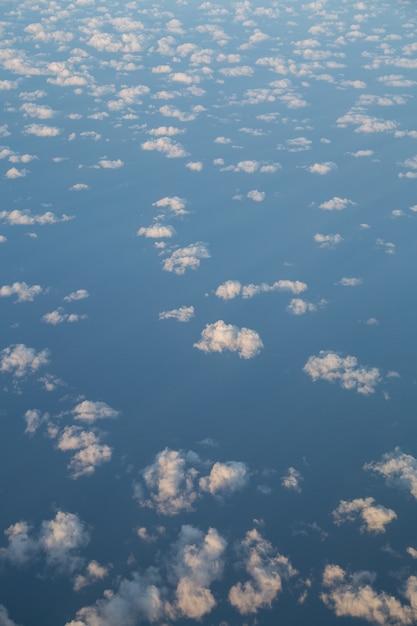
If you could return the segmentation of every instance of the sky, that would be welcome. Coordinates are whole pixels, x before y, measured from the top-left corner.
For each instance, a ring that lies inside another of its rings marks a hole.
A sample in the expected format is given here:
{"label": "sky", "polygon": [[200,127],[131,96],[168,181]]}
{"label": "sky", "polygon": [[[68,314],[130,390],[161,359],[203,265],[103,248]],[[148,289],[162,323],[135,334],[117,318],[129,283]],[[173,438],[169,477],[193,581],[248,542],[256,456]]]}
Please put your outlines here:
{"label": "sky", "polygon": [[105,626],[172,625],[233,626],[322,624],[403,626],[417,623],[417,544],[414,521],[417,504],[415,267],[417,259],[417,129],[415,121],[417,14],[413,1],[211,1],[2,0],[0,28],[0,180],[1,405],[0,410],[0,626]]}

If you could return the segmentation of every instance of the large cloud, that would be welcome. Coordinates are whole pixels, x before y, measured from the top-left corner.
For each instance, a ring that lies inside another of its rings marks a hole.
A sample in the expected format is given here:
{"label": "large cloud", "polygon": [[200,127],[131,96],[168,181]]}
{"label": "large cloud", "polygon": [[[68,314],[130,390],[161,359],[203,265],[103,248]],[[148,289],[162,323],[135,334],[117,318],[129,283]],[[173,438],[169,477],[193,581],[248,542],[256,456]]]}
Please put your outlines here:
{"label": "large cloud", "polygon": [[342,357],[333,352],[320,351],[319,356],[310,356],[303,369],[314,381],[321,379],[331,382],[337,381],[344,389],[353,389],[362,394],[366,395],[374,392],[377,385],[381,382],[382,378],[379,369],[374,367],[370,368],[358,365],[356,357],[352,356]]}
{"label": "large cloud", "polygon": [[380,505],[376,505],[373,497],[359,498],[349,501],[342,500],[333,512],[334,522],[339,525],[347,521],[354,521],[358,518],[362,519],[361,531],[366,531],[376,533],[382,533],[386,531],[386,525],[396,519],[397,515],[393,510]]}
{"label": "large cloud", "polygon": [[320,595],[323,601],[336,615],[363,619],[371,623],[383,626],[401,626],[414,624],[417,618],[417,578],[413,575],[407,579],[404,595],[410,602],[410,604],[403,604],[393,596],[383,592],[377,592],[372,586],[375,580],[375,575],[368,571],[362,571],[350,574],[337,565],[328,564],[325,568],[323,575],[323,586],[326,590]]}
{"label": "large cloud", "polygon": [[207,324],[201,334],[201,338],[199,342],[194,343],[194,347],[206,353],[229,351],[238,353],[241,358],[249,359],[257,355],[263,347],[262,341],[258,333],[255,331],[244,327],[240,328],[231,324],[226,324],[223,320],[219,320],[212,324]]}
{"label": "large cloud", "polygon": [[229,592],[229,601],[242,615],[255,614],[259,609],[270,607],[282,589],[282,581],[291,577],[297,573],[287,558],[275,551],[271,543],[264,539],[257,530],[253,529],[246,534],[241,546],[245,557],[245,568],[250,577],[248,581],[234,585]]}

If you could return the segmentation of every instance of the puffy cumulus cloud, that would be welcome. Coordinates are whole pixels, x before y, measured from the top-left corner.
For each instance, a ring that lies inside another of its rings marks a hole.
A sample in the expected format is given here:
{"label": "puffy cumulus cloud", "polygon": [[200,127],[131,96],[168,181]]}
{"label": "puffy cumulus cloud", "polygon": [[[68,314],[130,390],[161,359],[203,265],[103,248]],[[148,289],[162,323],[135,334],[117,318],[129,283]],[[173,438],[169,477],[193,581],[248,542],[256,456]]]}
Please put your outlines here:
{"label": "puffy cumulus cloud", "polygon": [[30,409],[25,412],[24,417],[26,424],[25,434],[32,435],[38,430],[42,423],[48,422],[49,418],[49,414],[45,413],[43,416],[40,410],[36,409]]}
{"label": "puffy cumulus cloud", "polygon": [[355,132],[367,134],[390,132],[396,129],[399,123],[389,120],[385,120],[375,117],[355,112],[349,112],[345,115],[340,117],[336,120],[338,127],[343,128],[347,127],[350,124],[356,126]]}
{"label": "puffy cumulus cloud", "polygon": [[334,162],[324,162],[322,163],[315,163],[312,165],[307,167],[306,169],[311,173],[321,175],[325,175],[334,170],[338,168]]}
{"label": "puffy cumulus cloud", "polygon": [[327,351],[320,351],[319,356],[310,356],[302,370],[311,377],[313,381],[320,380],[325,380],[329,382],[333,382],[337,381],[344,389],[350,389],[355,390],[359,393],[366,395],[373,393],[377,385],[381,382],[382,378],[378,368],[369,368],[358,364],[356,357],[352,356],[342,357],[333,352]]}
{"label": "puffy cumulus cloud", "polygon": [[160,208],[167,208],[171,211],[176,215],[184,215],[189,213],[185,208],[186,206],[186,201],[178,196],[174,196],[172,197],[165,197],[153,203],[153,206]]}
{"label": "puffy cumulus cloud", "polygon": [[148,151],[157,151],[162,153],[168,158],[183,158],[189,155],[189,154],[179,142],[175,142],[168,136],[164,137],[159,137],[154,140],[149,140],[141,144],[141,149]]}
{"label": "puffy cumulus cloud", "polygon": [[89,541],[89,534],[84,524],[77,515],[58,510],[54,519],[43,521],[38,533],[24,521],[18,522],[10,526],[5,532],[8,542],[7,547],[1,549],[0,556],[17,566],[23,566],[28,564],[38,557],[43,556],[47,566],[63,574],[72,574],[84,562],[78,553]]}
{"label": "puffy cumulus cloud", "polygon": [[335,196],[329,200],[322,203],[319,206],[320,209],[330,211],[339,211],[344,209],[350,205],[356,204],[350,200],[346,198],[342,198]]}
{"label": "puffy cumulus cloud", "polygon": [[317,306],[310,302],[304,300],[300,298],[292,298],[287,308],[287,310],[294,315],[303,315],[308,312],[312,312],[317,310]]}
{"label": "puffy cumulus cloud", "polygon": [[281,280],[277,281],[270,285],[266,283],[242,285],[239,281],[232,280],[228,280],[217,288],[215,292],[216,296],[224,300],[232,299],[240,295],[246,299],[251,298],[260,293],[276,291],[288,291],[294,294],[298,294],[304,292],[307,288],[307,284],[300,281]]}
{"label": "puffy cumulus cloud", "polygon": [[370,149],[366,149],[368,150],[359,150],[353,153],[349,153],[350,155],[355,157],[356,158],[370,157],[371,156],[374,154],[374,151]]}
{"label": "puffy cumulus cloud", "polygon": [[102,159],[99,161],[99,165],[101,168],[108,169],[118,169],[124,165],[123,161],[120,159],[112,160],[106,159]]}
{"label": "puffy cumulus cloud", "polygon": [[70,451],[75,451],[68,465],[71,477],[76,480],[82,476],[91,476],[97,467],[111,460],[112,454],[112,449],[107,445],[102,444],[100,435],[90,431],[83,431],[79,426],[66,426],[60,435],[57,444],[58,449],[65,452]]}
{"label": "puffy cumulus cloud", "polygon": [[407,579],[403,596],[411,603],[403,604],[393,596],[383,592],[376,591],[373,586],[375,575],[368,571],[361,571],[350,574],[337,565],[330,564],[325,567],[323,575],[323,586],[325,590],[321,595],[322,602],[338,616],[343,616],[359,618],[374,624],[379,624],[383,626],[401,626],[414,624],[417,617],[417,579],[414,575]]}
{"label": "puffy cumulus cloud", "polygon": [[216,601],[209,587],[213,582],[221,577],[223,570],[223,554],[227,545],[225,539],[220,536],[216,529],[210,527],[206,534],[191,525],[183,525],[181,530],[179,538],[174,548],[174,553],[170,567],[171,571],[178,580],[175,592],[175,600],[168,609],[168,613],[173,617],[185,617],[190,619],[199,620],[205,615],[211,612],[216,605]]}
{"label": "puffy cumulus cloud", "polygon": [[[8,612],[5,606],[1,604],[0,605],[0,626],[18,626],[9,616]],[[1,90],[1,85],[0,88]]]}
{"label": "puffy cumulus cloud", "polygon": [[321,248],[329,247],[333,247],[342,242],[344,240],[340,234],[333,234],[325,235],[317,232],[314,236],[314,241],[319,244]]}
{"label": "puffy cumulus cloud", "polygon": [[194,171],[199,172],[203,170],[203,163],[199,161],[194,161],[196,162],[188,162],[186,165],[186,167],[192,171]]}
{"label": "puffy cumulus cloud", "polygon": [[49,351],[46,349],[38,352],[33,348],[29,347],[24,344],[15,344],[3,349],[0,353],[0,372],[7,373],[11,373],[14,377],[21,378],[29,374],[34,374],[41,368],[49,363]]}
{"label": "puffy cumulus cloud", "polygon": [[22,302],[33,301],[36,296],[44,292],[40,285],[35,285],[31,286],[24,282],[16,282],[11,285],[4,285],[0,287],[0,297],[9,297],[13,295],[17,296],[15,302]]}
{"label": "puffy cumulus cloud", "polygon": [[255,331],[244,327],[240,328],[231,324],[226,324],[223,320],[219,320],[212,324],[207,324],[201,334],[201,338],[199,342],[194,343],[194,347],[206,353],[221,352],[227,350],[233,352],[237,352],[241,358],[248,359],[252,358],[258,354],[263,347],[262,341],[258,333]]}
{"label": "puffy cumulus cloud", "polygon": [[241,489],[245,486],[249,478],[248,469],[246,465],[241,462],[230,461],[225,463],[217,462],[212,467],[209,475],[204,477],[200,478],[199,484],[201,489],[208,492],[212,495],[221,495],[225,493],[232,493]]}
{"label": "puffy cumulus cloud", "polygon": [[73,410],[74,417],[75,419],[83,422],[92,423],[98,420],[118,417],[120,415],[119,411],[112,408],[107,404],[105,402],[85,400],[78,404],[77,404]]}
{"label": "puffy cumulus cloud", "polygon": [[198,460],[198,456],[193,452],[184,453],[166,448],[162,452],[158,453],[153,464],[145,468],[142,473],[146,494],[139,482],[135,484],[135,495],[141,505],[155,509],[160,513],[166,515],[175,515],[183,511],[189,511],[193,509],[193,505],[198,496],[194,483],[198,472],[193,466]]}
{"label": "puffy cumulus cloud", "polygon": [[20,108],[24,113],[25,116],[41,119],[50,119],[55,116],[55,111],[48,106],[42,105],[38,105],[32,102],[25,102]]}
{"label": "puffy cumulus cloud", "polygon": [[243,583],[238,583],[229,590],[229,600],[233,607],[238,610],[241,615],[256,614],[259,609],[271,607],[274,601],[282,590],[282,582],[298,573],[292,566],[288,558],[276,552],[270,542],[264,539],[257,530],[253,529],[246,534],[241,546],[242,550],[245,555],[245,568],[251,579]]}
{"label": "puffy cumulus cloud", "polygon": [[342,500],[333,512],[334,522],[339,525],[347,521],[354,522],[358,517],[363,521],[360,530],[375,533],[384,533],[388,524],[397,518],[396,512],[381,505],[375,505],[375,500],[371,497],[366,498],[359,498],[349,501]]}
{"label": "puffy cumulus cloud", "polygon": [[155,136],[174,136],[178,134],[181,134],[185,132],[185,129],[181,129],[176,127],[170,126],[162,126],[148,130],[148,134]]}
{"label": "puffy cumulus cloud", "polygon": [[33,135],[39,137],[54,137],[58,136],[61,132],[60,128],[43,125],[37,124],[31,124],[26,126],[25,125],[24,134]]}
{"label": "puffy cumulus cloud", "polygon": [[77,575],[74,581],[74,590],[78,591],[85,587],[90,585],[99,580],[103,580],[107,576],[109,572],[110,567],[100,565],[97,561],[93,560],[88,563],[84,574]]}
{"label": "puffy cumulus cloud", "polygon": [[289,467],[286,475],[281,478],[281,483],[284,488],[295,491],[299,493],[301,492],[301,482],[303,481],[303,477],[301,473],[293,467]]}
{"label": "puffy cumulus cloud", "polygon": [[171,226],[164,225],[156,223],[149,227],[141,227],[137,232],[137,236],[144,236],[147,238],[171,238],[176,234],[175,229]]}
{"label": "puffy cumulus cloud", "polygon": [[83,299],[85,299],[89,297],[89,292],[85,289],[79,289],[74,292],[72,292],[68,295],[63,298],[64,301],[67,302],[77,301]]}
{"label": "puffy cumulus cloud", "polygon": [[211,257],[206,244],[201,242],[197,242],[186,247],[177,249],[167,258],[163,261],[163,270],[175,273],[179,275],[183,275],[187,269],[191,269],[196,270],[200,265],[201,259],[206,259]]}
{"label": "puffy cumulus cloud", "polygon": [[13,168],[8,169],[5,174],[5,177],[9,179],[15,179],[22,178],[26,176],[28,172],[26,169],[20,170],[15,167],[11,167]]}
{"label": "puffy cumulus cloud", "polygon": [[400,448],[396,447],[393,451],[385,454],[379,462],[372,462],[364,465],[364,469],[377,473],[384,477],[388,485],[401,488],[411,493],[411,495],[417,500],[417,460],[411,455],[402,452]]}
{"label": "puffy cumulus cloud", "polygon": [[247,197],[252,200],[256,202],[261,202],[265,199],[266,193],[261,191],[256,190],[252,190],[247,193]]}
{"label": "puffy cumulus cloud", "polygon": [[71,191],[81,191],[88,190],[90,189],[89,185],[82,183],[77,183],[73,185],[70,188]]}
{"label": "puffy cumulus cloud", "polygon": [[33,225],[37,224],[41,225],[50,224],[55,224],[59,222],[65,222],[74,218],[64,214],[61,216],[57,216],[52,212],[48,211],[43,214],[37,215],[33,215],[16,209],[11,211],[0,211],[0,220],[12,225]]}
{"label": "puffy cumulus cloud", "polygon": [[355,277],[343,277],[335,284],[342,286],[350,287],[354,287],[359,285],[362,284],[362,279]]}
{"label": "puffy cumulus cloud", "polygon": [[55,326],[61,324],[65,322],[70,323],[75,323],[82,319],[86,319],[88,315],[82,314],[78,314],[74,313],[70,314],[63,312],[62,308],[58,309],[47,313],[42,316],[41,320],[46,323]]}
{"label": "puffy cumulus cloud", "polygon": [[183,306],[179,308],[161,312],[158,317],[159,320],[163,320],[173,318],[180,322],[189,322],[194,316],[194,306]]}

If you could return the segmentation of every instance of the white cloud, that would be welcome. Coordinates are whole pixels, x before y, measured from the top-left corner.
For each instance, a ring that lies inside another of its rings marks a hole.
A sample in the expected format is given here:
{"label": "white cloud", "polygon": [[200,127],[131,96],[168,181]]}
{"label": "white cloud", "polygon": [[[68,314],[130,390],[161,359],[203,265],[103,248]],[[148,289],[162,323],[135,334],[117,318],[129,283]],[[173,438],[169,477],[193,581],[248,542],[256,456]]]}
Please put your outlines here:
{"label": "white cloud", "polygon": [[320,351],[319,356],[311,356],[302,370],[311,377],[313,381],[320,380],[325,380],[331,382],[338,381],[341,386],[345,389],[353,389],[362,394],[367,395],[374,392],[377,385],[381,382],[382,378],[378,368],[369,368],[359,365],[356,358],[352,356],[342,357],[333,352]]}
{"label": "white cloud", "polygon": [[32,117],[40,119],[50,119],[54,117],[55,113],[50,107],[43,105],[38,105],[32,102],[26,102],[20,107],[26,116]]}
{"label": "white cloud", "polygon": [[389,486],[398,487],[410,492],[413,497],[417,500],[417,460],[411,455],[402,452],[400,448],[396,447],[392,452],[384,454],[381,461],[365,464],[364,469],[372,471],[377,473],[384,477]]}
{"label": "white cloud", "polygon": [[248,480],[248,470],[245,464],[241,462],[231,461],[225,463],[217,462],[213,465],[209,475],[201,478],[199,482],[200,487],[203,491],[207,491],[213,495],[221,495],[224,493],[232,493],[244,487]]}
{"label": "white cloud", "polygon": [[124,164],[122,160],[120,159],[113,160],[105,159],[101,159],[99,162],[100,167],[104,168],[105,169],[117,169],[123,166]]}
{"label": "white cloud", "polygon": [[40,285],[33,285],[31,286],[24,282],[16,282],[11,285],[4,285],[0,287],[0,297],[8,297],[14,295],[18,296],[15,302],[22,302],[33,301],[36,296],[44,292]]}
{"label": "white cloud", "polygon": [[344,209],[350,205],[356,204],[350,200],[346,198],[341,198],[336,196],[331,199],[327,201],[320,204],[318,208],[329,211],[335,211],[333,210],[339,211]]}
{"label": "white cloud", "polygon": [[241,293],[242,287],[241,282],[233,280],[228,280],[217,288],[215,292],[216,296],[224,300],[232,299],[236,297]]}
{"label": "white cloud", "polygon": [[71,293],[63,298],[65,302],[79,301],[77,300],[85,299],[89,297],[89,292],[85,289],[79,289],[76,291]]}
{"label": "white cloud", "polygon": [[359,285],[362,284],[362,279],[355,277],[342,277],[336,284],[341,286],[354,287]]}
{"label": "white cloud", "polygon": [[25,134],[29,134],[34,135],[38,137],[55,137],[59,135],[61,131],[59,128],[36,124],[26,125],[24,132]]}
{"label": "white cloud", "polygon": [[50,224],[54,224],[71,220],[74,217],[63,214],[62,216],[57,216],[52,212],[48,211],[43,214],[37,215],[33,215],[16,209],[11,211],[0,211],[0,220],[1,220],[11,225],[32,225],[37,224],[41,225]]}
{"label": "white cloud", "polygon": [[138,483],[135,486],[135,494],[141,505],[156,509],[160,514],[169,515],[175,515],[183,511],[191,511],[198,496],[194,483],[198,472],[191,464],[196,462],[199,458],[193,453],[183,453],[165,448],[162,452],[158,453],[153,464],[145,468],[142,472],[146,490],[150,493],[147,497],[143,492],[142,485]]}
{"label": "white cloud", "polygon": [[229,351],[238,353],[241,358],[249,359],[257,355],[263,347],[262,341],[258,333],[255,331],[244,327],[240,328],[231,324],[226,324],[223,320],[219,320],[212,324],[207,324],[202,332],[200,341],[194,344],[194,347],[207,353]]}
{"label": "white cloud", "polygon": [[90,189],[89,185],[82,183],[77,183],[73,185],[70,188],[71,191],[81,191],[88,190]]}
{"label": "white cloud", "polygon": [[200,265],[201,259],[211,258],[206,244],[201,242],[197,242],[186,247],[177,249],[167,258],[163,261],[163,269],[169,272],[173,272],[179,275],[183,275],[187,269],[191,269],[196,270]]}
{"label": "white cloud", "polygon": [[78,404],[73,408],[74,419],[84,422],[91,423],[101,419],[116,418],[121,414],[104,402],[98,401],[91,401],[85,400]]}
{"label": "white cloud", "polygon": [[86,319],[87,315],[83,314],[79,314],[73,313],[69,314],[64,312],[62,308],[58,308],[58,309],[47,313],[42,316],[41,320],[46,323],[55,326],[64,323],[76,323],[82,319]]}
{"label": "white cloud", "polygon": [[108,575],[109,571],[109,567],[104,566],[100,565],[97,561],[93,560],[87,564],[85,574],[81,574],[77,575],[74,581],[74,590],[77,591],[97,581],[104,579]]}
{"label": "white cloud", "polygon": [[81,427],[73,425],[65,427],[59,436],[57,444],[58,449],[65,452],[70,451],[75,452],[68,465],[71,477],[75,480],[83,476],[89,476],[93,474],[96,468],[106,462],[110,461],[112,456],[112,449],[107,445],[101,444],[101,439],[99,435],[91,431],[83,431]]}
{"label": "white cloud", "polygon": [[317,306],[300,298],[293,298],[288,305],[287,310],[291,313],[295,315],[302,315],[308,312],[317,311]]}
{"label": "white cloud", "polygon": [[185,200],[177,196],[173,196],[171,197],[165,197],[153,203],[153,206],[160,208],[168,208],[176,215],[184,215],[189,213],[185,208],[186,204]]}
{"label": "white cloud", "polygon": [[336,164],[333,162],[326,162],[322,163],[315,163],[312,165],[307,167],[307,170],[311,173],[317,174],[320,175],[325,175],[337,168]]}
{"label": "white cloud", "polygon": [[376,246],[384,248],[385,254],[394,255],[395,253],[395,249],[396,247],[394,243],[385,241],[385,240],[378,238],[376,241]]}
{"label": "white cloud", "polygon": [[167,158],[182,158],[188,156],[188,154],[180,143],[172,141],[171,137],[160,137],[154,140],[149,140],[141,144],[142,149],[148,151],[156,151],[161,152],[167,156]]}
{"label": "white cloud", "polygon": [[159,313],[159,320],[163,320],[172,318],[177,320],[180,322],[187,322],[191,320],[194,315],[194,306],[182,306],[182,307]]}
{"label": "white cloud", "polygon": [[29,374],[36,373],[42,367],[49,363],[49,351],[46,349],[38,352],[33,348],[28,347],[24,344],[15,344],[3,349],[0,353],[0,372],[12,373],[16,377],[21,378]]}
{"label": "white cloud", "polygon": [[374,151],[369,149],[367,150],[359,150],[353,153],[348,153],[350,154],[356,158],[368,157],[373,155],[374,153]]}
{"label": "white cloud", "polygon": [[297,573],[287,558],[274,550],[271,544],[261,536],[257,530],[253,529],[247,533],[241,545],[242,550],[245,555],[245,568],[251,579],[243,583],[238,583],[229,590],[229,600],[232,605],[241,615],[256,614],[259,609],[271,607],[274,601],[282,590],[282,581],[288,579]]}
{"label": "white cloud", "polygon": [[242,298],[250,298],[259,293],[265,292],[278,291],[289,291],[294,294],[298,294],[304,292],[307,288],[307,284],[300,281],[280,280],[270,285],[263,283],[259,285],[253,284],[244,285],[242,288]]}
{"label": "white cloud", "polygon": [[265,192],[256,190],[252,190],[247,193],[247,197],[251,199],[256,202],[262,202],[265,198],[266,195]]}
{"label": "white cloud", "polygon": [[281,480],[281,483],[286,489],[295,491],[299,493],[301,492],[301,487],[300,483],[303,481],[303,477],[301,473],[293,467],[289,467],[287,471],[287,475],[283,476]]}
{"label": "white cloud", "polygon": [[200,172],[203,168],[203,163],[199,161],[194,161],[196,162],[188,162],[186,165],[186,167],[192,171]]}
{"label": "white cloud", "polygon": [[11,167],[13,168],[8,169],[5,174],[5,177],[9,179],[15,179],[22,178],[26,176],[28,172],[26,169],[20,170],[15,167]]}
{"label": "white cloud", "polygon": [[349,574],[337,565],[328,564],[325,568],[323,575],[323,585],[326,589],[321,595],[322,601],[338,616],[346,616],[363,619],[369,622],[383,626],[395,626],[408,625],[414,623],[417,617],[417,599],[416,595],[417,585],[417,578],[412,576],[407,579],[403,597],[409,600],[411,604],[403,604],[393,596],[383,592],[377,592],[372,586],[376,578],[374,574],[368,571],[360,571],[353,574]]}
{"label": "white cloud", "polygon": [[176,234],[175,230],[172,226],[168,226],[156,223],[149,227],[141,227],[137,232],[137,236],[144,236],[147,238],[171,238]]}
{"label": "white cloud", "polygon": [[386,525],[397,518],[396,512],[381,505],[375,505],[375,500],[371,497],[359,498],[349,501],[341,500],[337,508],[333,512],[334,522],[339,525],[347,521],[353,522],[358,518],[362,519],[361,532],[366,531],[376,533],[382,533],[386,532]]}
{"label": "white cloud", "polygon": [[314,236],[314,242],[319,243],[321,248],[328,247],[332,247],[342,242],[344,240],[340,234],[333,234],[325,235],[317,232]]}
{"label": "white cloud", "polygon": [[[9,616],[8,612],[5,606],[1,604],[0,605],[0,626],[18,626]],[[1,82],[7,82],[5,81],[0,81]],[[0,88],[1,90],[1,85]]]}
{"label": "white cloud", "polygon": [[174,136],[178,134],[181,134],[185,132],[185,129],[181,129],[176,127],[170,126],[162,126],[148,130],[148,134],[155,136]]}

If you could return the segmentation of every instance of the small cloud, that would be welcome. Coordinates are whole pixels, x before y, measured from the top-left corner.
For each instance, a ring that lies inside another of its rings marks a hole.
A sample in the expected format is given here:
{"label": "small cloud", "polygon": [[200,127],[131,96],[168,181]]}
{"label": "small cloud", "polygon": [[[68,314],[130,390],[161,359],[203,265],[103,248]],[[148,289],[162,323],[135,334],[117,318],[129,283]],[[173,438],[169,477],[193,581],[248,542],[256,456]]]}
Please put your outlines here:
{"label": "small cloud", "polygon": [[89,185],[82,183],[77,183],[73,185],[70,188],[71,191],[81,191],[88,190],[90,189]]}
{"label": "small cloud", "polygon": [[363,522],[360,528],[361,532],[383,533],[387,531],[385,526],[397,518],[396,512],[381,505],[375,505],[375,500],[371,497],[366,498],[359,498],[349,501],[342,500],[333,512],[335,524],[339,525],[347,521],[353,522],[359,517]]}
{"label": "small cloud", "polygon": [[363,283],[362,279],[354,277],[343,277],[336,283],[334,284],[347,287],[354,287],[359,285]]}
{"label": "small cloud", "polygon": [[15,167],[13,167],[6,171],[5,176],[6,178],[11,179],[15,179],[22,178],[26,176],[28,172],[26,169],[20,170]]}
{"label": "small cloud", "polygon": [[281,483],[286,489],[295,491],[299,493],[301,492],[301,487],[300,483],[303,481],[303,477],[301,473],[293,467],[289,467],[286,475],[281,478]]}
{"label": "small cloud", "polygon": [[331,199],[327,201],[320,204],[319,207],[320,209],[330,211],[339,211],[344,209],[350,205],[356,204],[350,200],[346,198],[341,198],[336,196]]}
{"label": "small cloud", "polygon": [[100,167],[104,168],[105,169],[117,169],[123,166],[124,164],[122,160],[120,159],[115,160],[101,159],[99,162]]}
{"label": "small cloud", "polygon": [[65,302],[77,301],[83,299],[85,299],[89,297],[89,292],[85,289],[79,289],[76,291],[71,293],[63,298]]}
{"label": "small cloud", "polygon": [[194,316],[194,306],[183,306],[179,308],[161,312],[158,317],[159,320],[163,320],[173,318],[180,322],[189,322]]}
{"label": "small cloud", "polygon": [[333,170],[337,169],[337,165],[333,162],[325,162],[321,163],[315,163],[312,165],[306,168],[310,173],[321,175],[325,175],[332,171]]}
{"label": "small cloud", "polygon": [[200,172],[203,168],[203,163],[199,161],[195,161],[197,162],[188,162],[186,165],[186,167],[192,171]]}
{"label": "small cloud", "polygon": [[176,249],[163,263],[163,269],[169,272],[173,272],[179,275],[183,275],[187,269],[197,270],[200,265],[200,260],[210,258],[210,255],[206,244],[199,242],[185,247]]}
{"label": "small cloud", "polygon": [[168,226],[156,223],[149,227],[141,227],[137,232],[137,236],[144,236],[147,238],[155,238],[159,239],[164,238],[171,238],[176,234],[175,230],[172,226]]}
{"label": "small cloud", "polygon": [[333,234],[325,235],[320,233],[314,234],[314,242],[319,243],[321,248],[329,247],[333,247],[343,241],[343,239],[340,234]]}
{"label": "small cloud", "polygon": [[252,190],[247,193],[247,197],[256,202],[262,202],[265,198],[266,195],[265,192],[256,190]]}
{"label": "small cloud", "polygon": [[217,352],[221,353],[225,350],[238,353],[241,358],[248,359],[252,358],[258,354],[263,347],[263,344],[259,335],[256,331],[246,328],[239,328],[231,324],[226,324],[223,320],[219,320],[212,324],[207,324],[202,332],[200,341],[194,344],[194,347],[204,352],[209,353]]}

